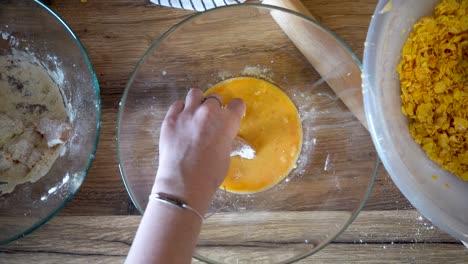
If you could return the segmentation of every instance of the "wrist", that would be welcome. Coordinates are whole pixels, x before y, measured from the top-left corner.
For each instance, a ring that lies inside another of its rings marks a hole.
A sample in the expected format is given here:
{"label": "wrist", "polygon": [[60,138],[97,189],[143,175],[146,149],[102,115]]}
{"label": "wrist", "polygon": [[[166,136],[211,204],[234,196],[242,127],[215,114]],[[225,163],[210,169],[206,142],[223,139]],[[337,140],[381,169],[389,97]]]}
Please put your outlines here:
{"label": "wrist", "polygon": [[202,215],[204,215],[208,208],[211,201],[211,196],[207,195],[208,192],[203,190],[199,190],[194,186],[188,186],[181,181],[179,177],[163,177],[158,175],[153,186],[151,194],[155,194],[162,193],[173,197],[177,199],[191,207]]}
{"label": "wrist", "polygon": [[158,211],[164,215],[178,218],[182,218],[192,222],[202,223],[205,217],[199,212],[190,206],[189,206],[175,197],[161,193],[156,194],[152,194],[149,196],[149,200],[147,208],[152,208],[154,211],[154,208],[159,208]]}

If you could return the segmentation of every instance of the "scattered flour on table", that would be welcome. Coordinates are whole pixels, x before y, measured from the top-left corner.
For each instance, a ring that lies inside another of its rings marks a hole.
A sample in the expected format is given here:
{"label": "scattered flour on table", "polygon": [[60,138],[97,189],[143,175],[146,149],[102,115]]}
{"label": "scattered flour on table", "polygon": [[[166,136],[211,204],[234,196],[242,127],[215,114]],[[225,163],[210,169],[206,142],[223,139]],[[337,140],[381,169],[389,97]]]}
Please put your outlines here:
{"label": "scattered flour on table", "polygon": [[0,181],[7,184],[0,184],[0,195],[12,192],[18,184],[37,181],[48,172],[59,155],[63,145],[67,140],[71,131],[71,127],[62,95],[57,85],[52,79],[47,70],[33,59],[22,56],[8,55],[0,57]]}

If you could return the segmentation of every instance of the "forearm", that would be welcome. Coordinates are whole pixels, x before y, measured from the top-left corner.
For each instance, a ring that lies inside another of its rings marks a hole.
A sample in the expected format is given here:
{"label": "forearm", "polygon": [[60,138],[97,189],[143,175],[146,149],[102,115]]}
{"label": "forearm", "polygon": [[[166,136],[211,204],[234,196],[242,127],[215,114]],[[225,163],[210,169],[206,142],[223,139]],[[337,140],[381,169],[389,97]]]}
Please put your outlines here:
{"label": "forearm", "polygon": [[199,234],[202,222],[198,216],[189,210],[183,209],[151,199],[150,199],[134,240],[131,249],[127,258],[126,263],[170,263],[179,264],[191,263],[191,259]]}
{"label": "forearm", "polygon": [[[239,99],[232,99],[225,107],[221,107],[222,98],[211,93],[209,101],[200,89],[191,89],[184,101],[178,101],[171,105],[167,113],[161,128],[159,151],[159,166],[154,187],[151,193],[156,197],[162,195],[175,198],[182,204],[173,201],[182,208],[154,199],[150,199],[127,259],[126,263],[142,263],[181,264],[190,263],[202,224],[201,216],[206,213],[210,202],[226,175],[230,164],[230,154],[232,142],[239,128],[242,117],[245,113],[245,104]],[[191,207],[194,211],[184,208],[184,202]]]}

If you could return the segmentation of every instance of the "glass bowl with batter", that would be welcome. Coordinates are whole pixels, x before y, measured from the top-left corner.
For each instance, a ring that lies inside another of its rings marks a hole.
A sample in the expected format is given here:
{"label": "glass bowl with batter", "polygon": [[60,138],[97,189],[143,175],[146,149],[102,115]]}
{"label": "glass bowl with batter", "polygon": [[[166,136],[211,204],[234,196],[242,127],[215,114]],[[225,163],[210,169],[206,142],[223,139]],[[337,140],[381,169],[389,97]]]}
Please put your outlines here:
{"label": "glass bowl with batter", "polygon": [[[315,253],[337,237],[356,217],[369,195],[376,173],[378,158],[367,130],[342,101],[361,94],[360,62],[339,38],[314,20],[286,9],[258,4],[246,4],[220,8],[192,15],[175,26],[154,42],[138,63],[126,87],[120,106],[118,122],[118,155],[122,177],[135,205],[142,214],[147,203],[158,165],[158,143],[161,123],[168,108],[174,101],[184,98],[191,86],[205,90],[205,95],[215,92],[222,95],[225,102],[234,97],[240,97],[246,102],[247,110],[238,135],[247,140],[257,151],[257,155],[252,161],[233,156],[229,173],[215,197],[203,226],[195,257],[209,263],[290,263]],[[309,40],[301,42],[307,34]]]}
{"label": "glass bowl with batter", "polygon": [[63,208],[80,187],[93,161],[99,135],[100,119],[100,102],[99,87],[89,59],[82,45],[67,25],[53,12],[39,1],[2,1],[0,5],[0,188],[0,244],[9,242],[31,232],[49,220]]}

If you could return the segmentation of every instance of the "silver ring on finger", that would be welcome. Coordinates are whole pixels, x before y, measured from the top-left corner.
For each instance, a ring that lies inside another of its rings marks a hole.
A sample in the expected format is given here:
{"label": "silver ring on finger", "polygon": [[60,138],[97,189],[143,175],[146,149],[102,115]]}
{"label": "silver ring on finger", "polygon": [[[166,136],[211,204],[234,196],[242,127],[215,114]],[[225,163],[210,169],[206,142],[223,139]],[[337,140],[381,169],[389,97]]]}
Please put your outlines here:
{"label": "silver ring on finger", "polygon": [[210,95],[206,97],[202,100],[202,104],[209,99],[211,99],[211,98],[216,100],[219,104],[220,107],[222,108],[223,105],[221,101],[218,97]]}

